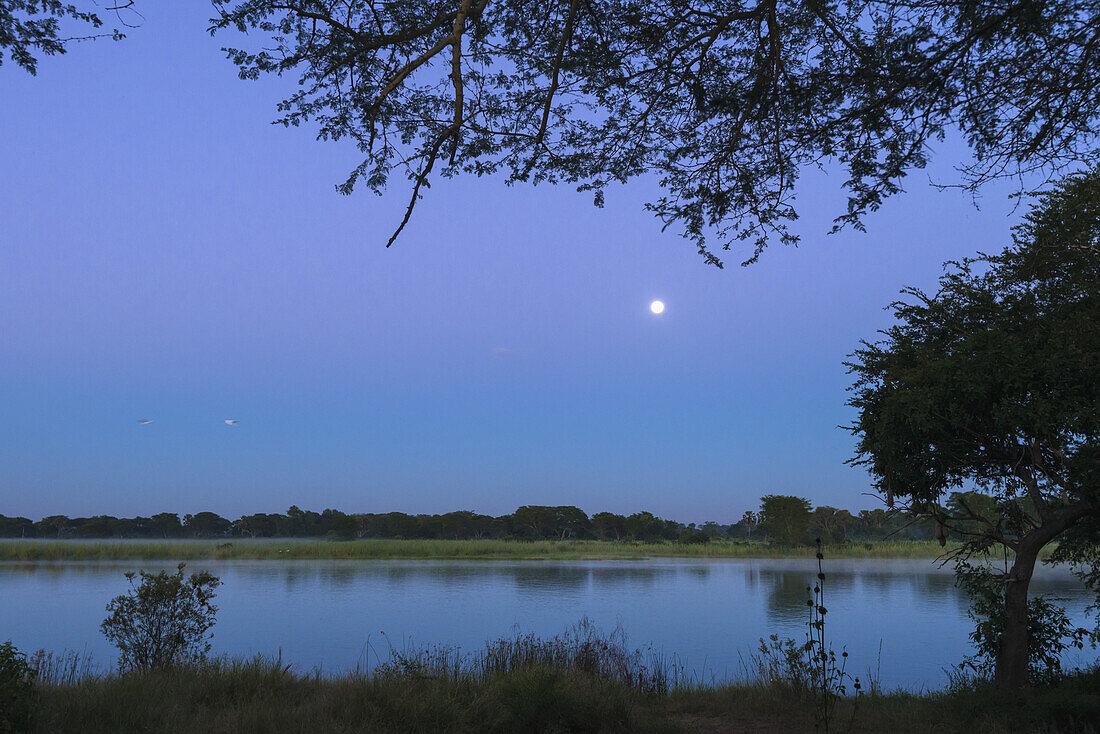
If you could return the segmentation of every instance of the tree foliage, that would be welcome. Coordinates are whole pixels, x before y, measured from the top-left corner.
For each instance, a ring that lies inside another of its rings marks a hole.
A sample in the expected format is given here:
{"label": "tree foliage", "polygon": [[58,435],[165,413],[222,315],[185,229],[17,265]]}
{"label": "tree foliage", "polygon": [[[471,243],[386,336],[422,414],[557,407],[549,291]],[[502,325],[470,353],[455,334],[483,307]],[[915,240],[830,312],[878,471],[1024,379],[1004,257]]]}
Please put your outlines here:
{"label": "tree foliage", "polygon": [[801,497],[782,495],[766,495],[761,498],[760,523],[760,531],[766,534],[770,541],[783,545],[796,545],[808,542],[812,507],[809,501]]}
{"label": "tree foliage", "polygon": [[[1082,650],[1086,644],[1095,644],[1096,632],[1073,625],[1064,608],[1047,595],[1040,595],[1028,599],[1027,663],[1029,680],[1034,684],[1052,684],[1063,678],[1062,654],[1071,649]],[[982,678],[992,677],[1004,633],[1005,613],[1003,580],[985,566],[971,567],[963,567],[960,579],[971,600],[968,616],[975,622],[975,627],[969,636],[975,647],[975,654],[966,658],[961,666],[964,672],[970,671]]]}
{"label": "tree foliage", "polygon": [[[184,576],[185,564],[180,563],[175,574],[169,574],[163,570],[155,574],[144,571],[125,573],[132,589],[110,601],[107,607],[108,616],[101,625],[104,636],[120,650],[119,669],[145,671],[165,668],[200,661],[210,649],[209,631],[214,624],[217,607],[213,605],[214,591],[221,581],[206,571]],[[140,574],[140,584],[134,581]]]}
{"label": "tree foliage", "polygon": [[[133,0],[118,0],[105,6],[87,2],[69,3],[62,0],[0,0],[0,65],[3,64],[5,50],[11,61],[33,75],[37,74],[37,64],[40,56],[64,54],[71,43],[105,37],[120,40],[126,36],[117,28],[106,31],[100,13],[111,13],[123,27],[132,27],[132,17],[129,21],[123,16],[124,12],[137,18],[133,11]],[[77,35],[70,35],[67,23],[78,27]]]}
{"label": "tree foliage", "polygon": [[665,224],[679,228],[711,263],[722,264],[716,253],[747,240],[751,261],[770,240],[795,241],[787,225],[797,217],[793,192],[804,169],[835,163],[844,171],[848,202],[835,224],[861,227],[863,216],[900,191],[905,175],[926,165],[932,145],[954,130],[962,134],[972,153],[957,184],[975,188],[994,178],[1060,170],[1096,156],[1100,104],[1100,4],[1095,0],[1041,2],[949,0],[676,0],[658,4],[627,0],[338,0],[216,0],[212,30],[235,29],[248,34],[249,48],[226,49],[244,79],[268,73],[297,75],[299,88],[279,105],[281,124],[317,126],[319,139],[355,141],[364,156],[338,190],[348,194],[359,184],[381,193],[395,168],[412,180],[412,195],[398,234],[432,175],[506,173],[509,182],[568,182],[593,193],[598,205],[608,184],[652,172],[659,177],[664,193],[648,206]]}
{"label": "tree foliage", "polygon": [[851,515],[848,511],[828,506],[819,506],[812,511],[810,526],[810,532],[814,537],[819,538],[828,543],[838,543],[846,541],[851,533],[857,528],[856,518]]}
{"label": "tree foliage", "polygon": [[[174,513],[158,513],[150,517],[117,517],[102,515],[87,517],[48,516],[36,522],[28,518],[0,516],[0,537],[84,539],[89,538],[254,538],[299,537],[339,539],[370,538],[445,539],[457,540],[486,538],[527,540],[580,539],[649,541],[671,541],[699,530],[711,539],[719,538],[751,540],[762,536],[756,531],[763,518],[760,512],[746,511],[738,522],[726,524],[710,520],[697,527],[643,512],[626,515],[600,511],[590,517],[577,506],[524,506],[509,514],[494,516],[463,510],[439,514],[373,513],[346,513],[331,507],[318,512],[291,506],[286,513],[253,513],[231,521],[209,511],[181,517]],[[900,510],[860,510],[856,516],[842,509],[824,506],[813,509],[801,538],[820,537],[830,543],[892,539],[927,540],[934,536],[932,520],[907,518]],[[978,506],[988,506],[994,499],[976,495],[970,501]],[[794,498],[801,506],[809,500]]]}
{"label": "tree foliage", "polygon": [[[866,466],[889,504],[900,501],[913,512],[934,518],[942,532],[948,530],[965,537],[964,556],[1004,546],[1015,554],[1014,566],[1004,577],[1005,635],[996,677],[1010,687],[1026,682],[1027,589],[1038,552],[1051,541],[1072,539],[1075,533],[1091,530],[1083,545],[1095,547],[1100,537],[1095,531],[1100,509],[1100,287],[1100,172],[1072,176],[1045,194],[1014,233],[1014,243],[1001,253],[950,263],[934,295],[912,287],[893,308],[897,321],[877,343],[865,343],[848,366],[856,378],[850,403],[859,411],[852,429],[858,439],[854,464]],[[977,503],[966,491],[975,487],[993,496],[996,502]],[[955,489],[946,508],[940,499]]]}
{"label": "tree foliage", "polygon": [[12,645],[11,640],[0,643],[0,733],[29,731],[40,703],[35,680],[37,672],[28,662],[25,655]]}

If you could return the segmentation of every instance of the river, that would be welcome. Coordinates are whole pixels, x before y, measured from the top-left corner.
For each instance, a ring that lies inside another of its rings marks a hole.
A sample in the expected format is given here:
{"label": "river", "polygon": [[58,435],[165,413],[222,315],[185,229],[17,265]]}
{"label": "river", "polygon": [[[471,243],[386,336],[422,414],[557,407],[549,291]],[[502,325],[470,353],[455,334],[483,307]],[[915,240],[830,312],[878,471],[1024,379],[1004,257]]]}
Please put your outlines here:
{"label": "river", "polygon": [[[480,648],[486,640],[522,632],[553,636],[585,617],[605,631],[621,626],[631,647],[654,648],[696,680],[709,682],[738,677],[760,639],[772,634],[803,640],[807,629],[807,587],[817,571],[812,562],[788,559],[690,560],[664,559],[635,561],[211,561],[193,563],[188,570],[207,569],[222,579],[212,653],[236,655],[278,655],[301,670],[334,674],[358,667],[366,669],[388,658],[391,650],[442,644],[468,651]],[[947,683],[946,669],[970,652],[966,597],[955,586],[952,572],[927,560],[859,560],[826,561],[827,635],[834,648],[848,650],[850,671],[865,676],[875,670],[884,688],[939,689]],[[107,601],[128,588],[124,570],[173,567],[157,562],[0,563],[0,640],[10,638],[21,650],[75,650],[91,656],[102,668],[114,664],[114,655],[99,630]],[[1084,610],[1093,598],[1069,570],[1042,568],[1033,582],[1033,591],[1061,599],[1077,624],[1091,623]],[[1096,652],[1069,655],[1068,666],[1095,662]]]}

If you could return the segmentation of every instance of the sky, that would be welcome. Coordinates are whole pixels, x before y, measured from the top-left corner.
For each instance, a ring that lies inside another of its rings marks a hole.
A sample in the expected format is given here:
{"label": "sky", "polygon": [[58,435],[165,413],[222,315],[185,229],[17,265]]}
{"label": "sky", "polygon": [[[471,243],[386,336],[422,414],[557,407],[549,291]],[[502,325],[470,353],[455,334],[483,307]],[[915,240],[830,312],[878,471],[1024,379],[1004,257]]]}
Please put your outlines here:
{"label": "sky", "polygon": [[[750,268],[729,252],[724,271],[706,265],[692,246],[641,209],[659,190],[648,178],[609,191],[603,210],[569,186],[508,187],[495,178],[436,181],[393,248],[383,247],[408,200],[400,175],[385,196],[336,194],[334,187],[359,160],[350,146],[315,141],[313,130],[270,125],[290,80],[241,81],[219,48],[240,42],[236,36],[209,37],[205,3],[160,3],[145,9],[146,21],[123,41],[79,43],[66,55],[41,59],[37,78],[6,62],[0,74],[0,510],[8,516],[219,512],[224,516],[332,506],[349,512],[509,512],[523,504],[576,505],[587,511],[648,512],[678,520],[734,522],[765,493],[793,494],[851,510],[876,506],[865,471],[845,465],[853,450],[845,356],[892,321],[885,307],[905,285],[933,288],[945,260],[1002,248],[1020,215],[1005,186],[988,187],[979,201],[928,183],[951,180],[962,147],[944,142],[929,169],[910,176],[904,193],[867,219],[868,231],[825,234],[844,205],[840,171],[806,173],[799,194],[801,246],[773,246]],[[660,317],[648,310],[654,298],[667,304]]]}

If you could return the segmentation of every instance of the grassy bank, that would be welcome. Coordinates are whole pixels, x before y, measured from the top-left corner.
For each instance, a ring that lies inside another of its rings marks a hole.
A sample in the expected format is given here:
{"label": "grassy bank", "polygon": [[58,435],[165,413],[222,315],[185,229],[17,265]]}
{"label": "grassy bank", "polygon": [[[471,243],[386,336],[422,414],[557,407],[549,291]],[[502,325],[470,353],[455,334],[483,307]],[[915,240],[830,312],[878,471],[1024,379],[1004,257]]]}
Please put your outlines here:
{"label": "grassy bank", "polygon": [[[301,674],[277,659],[215,660],[154,672],[101,673],[79,654],[34,656],[33,716],[16,728],[30,733],[117,734],[133,732],[169,732],[181,734],[380,732],[749,732],[813,732],[821,721],[814,672],[818,664],[807,655],[787,654],[782,647],[749,653],[740,682],[730,685],[704,685],[685,677],[681,668],[650,650],[631,649],[619,628],[607,635],[585,619],[556,637],[517,635],[487,642],[483,649],[469,654],[447,647],[395,651],[391,659],[373,670],[328,677],[319,673]],[[1100,669],[1066,678],[1056,685],[1004,696],[985,683],[961,685],[956,691],[929,694],[883,693],[874,681],[864,681],[864,695],[839,698],[829,719],[830,731],[920,733],[1094,732],[1100,717]]]}
{"label": "grassy bank", "polygon": [[[409,670],[331,679],[295,674],[272,660],[248,662],[222,662],[191,669],[95,678],[70,685],[42,684],[40,714],[31,732],[98,734],[133,732],[166,732],[202,734],[280,732],[602,732],[815,732],[815,699],[810,693],[777,683],[710,688],[680,688],[670,692],[648,693],[621,681],[582,671],[543,666],[479,676],[435,675]],[[1050,688],[1004,697],[987,688],[931,695],[871,694],[840,703],[831,729],[850,732],[964,732],[971,734],[1022,732],[1092,732],[1100,716],[1100,675],[1086,674]]]}
{"label": "grassy bank", "polygon": [[[577,540],[549,541],[463,540],[408,540],[292,541],[236,539],[230,542],[205,540],[162,542],[99,541],[0,541],[0,561],[209,560],[443,559],[496,560],[558,560],[683,558],[812,558],[812,549],[801,547],[779,547],[757,542],[716,541],[707,544],[653,543]],[[835,545],[825,549],[828,558],[936,558],[946,550],[933,541],[887,541]]]}

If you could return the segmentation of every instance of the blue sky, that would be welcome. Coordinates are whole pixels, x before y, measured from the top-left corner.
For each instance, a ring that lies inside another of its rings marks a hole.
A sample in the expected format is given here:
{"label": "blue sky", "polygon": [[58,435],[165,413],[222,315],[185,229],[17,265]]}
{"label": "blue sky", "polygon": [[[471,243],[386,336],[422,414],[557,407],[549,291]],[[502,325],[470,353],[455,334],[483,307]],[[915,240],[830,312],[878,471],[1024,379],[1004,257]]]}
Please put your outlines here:
{"label": "blue sky", "polygon": [[[0,514],[30,516],[215,511],[228,516],[298,506],[366,511],[505,513],[522,504],[575,504],[590,512],[648,510],[674,519],[734,521],[764,493],[791,493],[851,509],[872,506],[865,473],[845,466],[854,442],[837,424],[847,423],[845,355],[890,320],[883,308],[904,285],[932,286],[944,260],[1002,247],[1019,217],[1003,186],[985,190],[979,211],[963,193],[931,189],[928,177],[949,182],[960,150],[948,142],[932,169],[910,176],[908,191],[868,219],[868,233],[824,234],[843,205],[840,174],[806,174],[800,194],[800,248],[771,247],[754,267],[716,270],[641,209],[657,189],[649,179],[609,191],[604,210],[568,187],[505,187],[498,179],[463,179],[434,183],[399,242],[383,247],[407,200],[400,179],[385,197],[337,195],[333,187],[358,160],[347,145],[315,142],[312,131],[268,125],[287,80],[241,81],[218,49],[238,39],[207,35],[203,2],[148,7],[146,23],[121,42],[81,43],[66,56],[43,59],[35,78],[9,64],[0,71],[0,308]],[[660,318],[647,310],[654,297],[668,304]]]}

